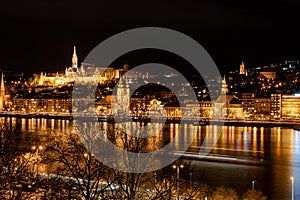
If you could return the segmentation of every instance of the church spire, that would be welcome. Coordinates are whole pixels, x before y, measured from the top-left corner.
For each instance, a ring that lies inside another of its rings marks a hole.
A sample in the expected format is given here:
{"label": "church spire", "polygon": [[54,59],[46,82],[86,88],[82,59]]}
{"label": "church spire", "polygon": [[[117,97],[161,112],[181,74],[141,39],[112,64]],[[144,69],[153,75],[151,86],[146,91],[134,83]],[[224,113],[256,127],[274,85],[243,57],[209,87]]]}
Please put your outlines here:
{"label": "church spire", "polygon": [[223,85],[225,85],[227,87],[225,75],[224,76],[223,81]]}
{"label": "church spire", "polygon": [[74,46],[73,52],[73,56],[77,56],[76,53],[76,46]]}
{"label": "church spire", "polygon": [[240,74],[245,74],[245,66],[243,60],[242,63],[240,65]]}
{"label": "church spire", "polygon": [[224,77],[221,90],[221,94],[222,94],[226,95],[228,92],[228,85],[226,83],[226,79],[224,74]]}
{"label": "church spire", "polygon": [[0,110],[4,110],[5,104],[5,89],[4,80],[4,76],[2,72],[1,76],[0,95]]}
{"label": "church spire", "polygon": [[74,68],[78,68],[78,58],[76,54],[76,47],[74,46],[73,54],[72,59],[72,67]]}

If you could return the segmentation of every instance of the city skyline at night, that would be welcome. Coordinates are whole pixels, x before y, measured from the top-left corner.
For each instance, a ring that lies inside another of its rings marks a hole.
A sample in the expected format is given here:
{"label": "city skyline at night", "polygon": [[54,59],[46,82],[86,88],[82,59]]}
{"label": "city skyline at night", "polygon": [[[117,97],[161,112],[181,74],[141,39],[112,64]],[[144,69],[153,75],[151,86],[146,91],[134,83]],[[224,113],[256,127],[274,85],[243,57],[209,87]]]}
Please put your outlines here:
{"label": "city skyline at night", "polygon": [[0,199],[66,199],[73,200],[122,199],[126,200],[225,199],[247,200],[251,199],[270,200],[300,199],[300,82],[300,57],[299,18],[300,2],[296,0],[200,0],[147,1],[101,0],[78,1],[74,0],[29,0],[1,2],[0,8]]}

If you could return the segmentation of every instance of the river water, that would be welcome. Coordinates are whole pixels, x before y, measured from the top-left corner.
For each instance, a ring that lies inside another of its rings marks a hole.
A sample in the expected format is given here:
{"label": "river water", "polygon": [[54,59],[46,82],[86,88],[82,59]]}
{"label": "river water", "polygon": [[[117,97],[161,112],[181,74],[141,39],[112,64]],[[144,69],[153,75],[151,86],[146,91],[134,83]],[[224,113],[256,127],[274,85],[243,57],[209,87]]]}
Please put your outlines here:
{"label": "river water", "polygon": [[263,159],[264,165],[243,165],[239,164],[223,163],[196,161],[192,162],[195,167],[195,172],[192,178],[213,186],[219,186],[223,185],[229,187],[235,188],[241,193],[252,187],[252,181],[254,181],[254,187],[263,191],[268,197],[268,199],[291,199],[291,181],[290,177],[294,177],[295,183],[295,199],[300,199],[300,132],[289,128],[273,127],[275,128],[265,127],[243,127],[225,126],[218,142],[213,151],[227,155],[235,155],[239,156],[243,155],[252,158]]}
{"label": "river water", "polygon": [[[192,160],[191,163],[194,168],[192,175],[192,181],[202,182],[212,186],[223,186],[235,188],[239,193],[243,193],[252,186],[254,180],[254,187],[263,191],[269,199],[281,200],[286,199],[291,199],[291,181],[290,177],[294,177],[295,183],[295,199],[300,199],[300,131],[296,131],[290,128],[276,127],[248,127],[242,126],[224,126],[222,133],[210,154],[222,156],[228,156],[232,158],[239,158],[253,161],[254,159],[258,164],[253,165],[219,162]],[[68,120],[31,118],[33,119],[17,118],[0,118],[0,123],[7,121],[23,133],[24,145],[29,147],[38,143],[42,143],[49,133],[61,132],[66,134],[74,130],[73,122]],[[195,149],[200,146],[203,140],[214,126],[194,126],[190,124],[184,124],[181,130],[184,130],[184,140],[194,139],[191,147]],[[166,124],[163,131],[168,134],[170,139],[174,138],[179,129],[179,124]]]}

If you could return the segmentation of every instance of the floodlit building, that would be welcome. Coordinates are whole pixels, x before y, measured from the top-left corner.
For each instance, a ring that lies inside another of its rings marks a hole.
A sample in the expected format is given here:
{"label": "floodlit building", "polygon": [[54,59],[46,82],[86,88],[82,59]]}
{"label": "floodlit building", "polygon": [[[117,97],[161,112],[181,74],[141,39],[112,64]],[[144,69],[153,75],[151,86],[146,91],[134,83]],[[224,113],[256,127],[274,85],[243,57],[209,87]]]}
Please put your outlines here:
{"label": "floodlit building", "polygon": [[281,94],[271,94],[270,101],[270,118],[273,119],[280,119],[281,117]]}
{"label": "floodlit building", "polygon": [[243,110],[247,117],[248,115],[249,117],[254,115],[255,105],[255,93],[247,92],[241,94],[241,98]]}
{"label": "floodlit building", "polygon": [[0,95],[0,110],[4,110],[5,106],[5,88],[4,83],[3,72],[1,76]]}
{"label": "floodlit building", "polygon": [[276,72],[274,71],[261,71],[260,74],[261,75],[268,79],[273,79],[273,81],[276,77]]}
{"label": "floodlit building", "polygon": [[4,76],[2,72],[1,76],[0,89],[0,111],[9,110],[11,109],[12,103],[10,98],[10,94],[6,91],[4,79]]}
{"label": "floodlit building", "polygon": [[246,74],[245,65],[243,61],[242,62],[240,65],[240,74],[246,75],[244,74]]}
{"label": "floodlit building", "polygon": [[255,100],[255,105],[254,114],[256,119],[269,119],[270,117],[271,106],[270,102],[270,98],[268,97],[256,97]]}
{"label": "floodlit building", "polygon": [[231,95],[227,94],[228,92],[228,86],[226,82],[226,80],[225,76],[222,84],[221,93],[214,104],[214,111],[213,115],[219,115],[213,117],[226,118],[242,118],[244,117],[243,110],[241,102],[235,95]]}
{"label": "floodlit building", "polygon": [[300,95],[296,95],[298,94],[294,95],[282,95],[281,100],[281,118],[284,119],[300,119]]}
{"label": "floodlit building", "polygon": [[[54,73],[45,73],[41,72],[40,74],[35,76],[32,85],[47,86],[61,86],[75,81],[76,83],[83,84],[92,84],[99,83],[101,84],[106,82],[106,81],[120,78],[120,74],[121,75],[125,73],[125,69],[116,69],[109,67],[100,67],[93,64],[87,63],[82,62],[80,68],[78,65],[78,58],[76,52],[76,47],[74,47],[72,58],[72,63],[70,67],[66,67],[64,73],[60,72]],[[124,64],[124,68],[128,68],[128,66]]]}

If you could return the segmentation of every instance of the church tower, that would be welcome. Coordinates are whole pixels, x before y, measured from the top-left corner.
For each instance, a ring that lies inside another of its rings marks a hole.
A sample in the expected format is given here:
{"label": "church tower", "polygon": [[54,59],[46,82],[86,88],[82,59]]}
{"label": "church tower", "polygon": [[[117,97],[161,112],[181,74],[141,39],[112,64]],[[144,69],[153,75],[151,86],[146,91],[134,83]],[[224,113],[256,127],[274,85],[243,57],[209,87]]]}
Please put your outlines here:
{"label": "church tower", "polygon": [[226,79],[224,75],[223,83],[222,84],[221,93],[222,95],[226,95],[228,92],[228,85],[226,83]]}
{"label": "church tower", "polygon": [[5,108],[5,92],[4,77],[2,72],[1,78],[0,93],[0,110],[4,110]]}
{"label": "church tower", "polygon": [[[120,77],[120,82],[117,89],[117,97],[118,107],[118,111],[124,114],[128,114],[129,112],[130,94],[130,89],[127,77],[122,77],[121,79]],[[125,84],[123,84],[124,78],[125,80]]]}
{"label": "church tower", "polygon": [[74,68],[78,68],[78,58],[76,54],[76,47],[74,46],[73,54],[72,59],[72,67]]}
{"label": "church tower", "polygon": [[240,74],[245,74],[245,66],[243,60],[242,63],[240,65]]}

